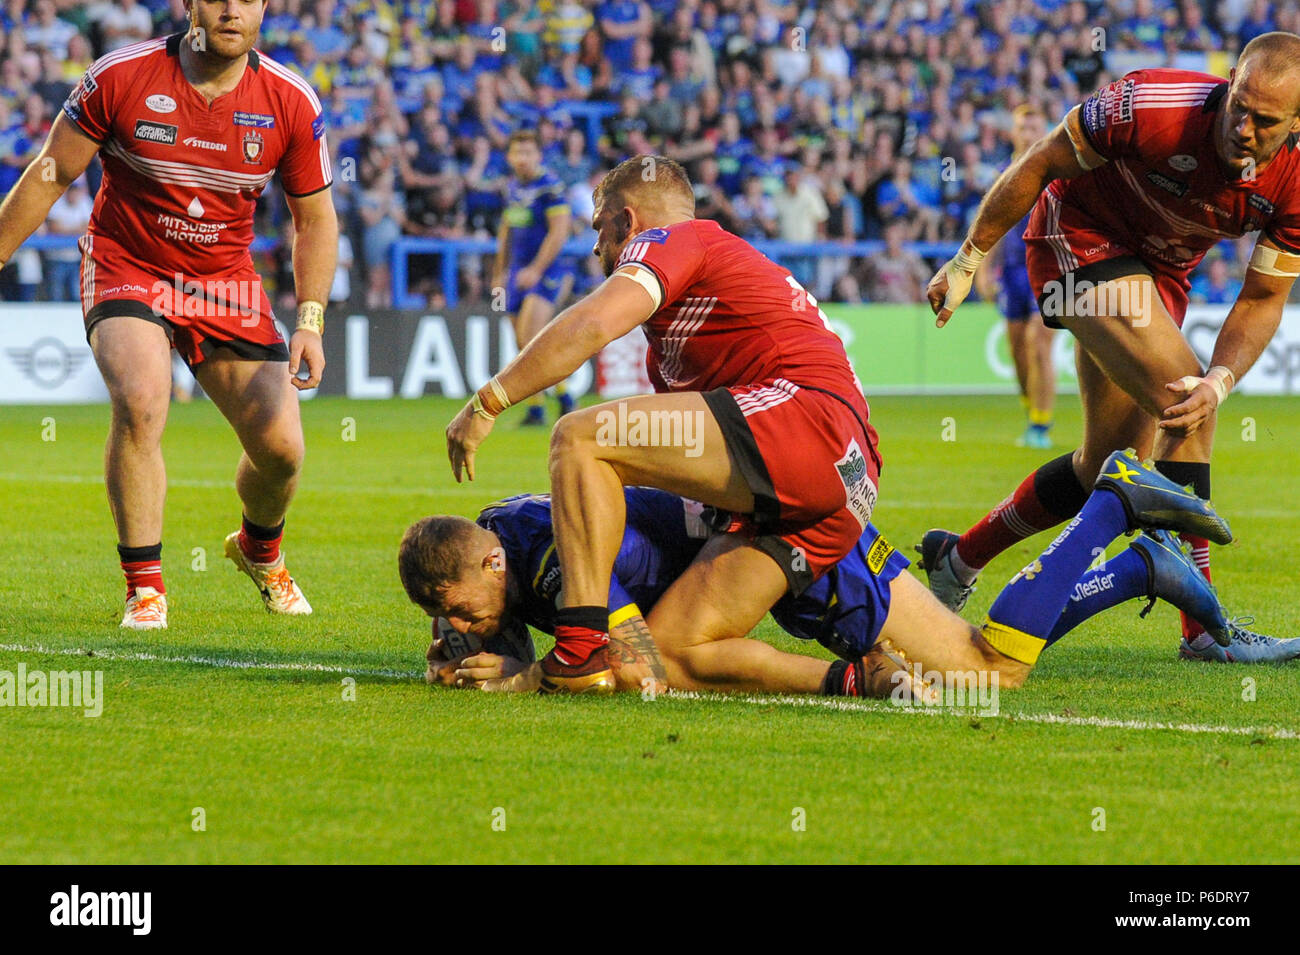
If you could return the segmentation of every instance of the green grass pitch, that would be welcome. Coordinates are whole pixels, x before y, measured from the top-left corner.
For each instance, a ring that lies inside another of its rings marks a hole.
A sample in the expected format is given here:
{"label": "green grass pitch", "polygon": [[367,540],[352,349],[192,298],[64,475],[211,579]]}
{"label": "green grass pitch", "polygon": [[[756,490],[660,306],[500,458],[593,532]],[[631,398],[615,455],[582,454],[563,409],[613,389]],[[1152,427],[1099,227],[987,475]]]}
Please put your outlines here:
{"label": "green grass pitch", "polygon": [[[1213,666],[1176,660],[1177,614],[1163,606],[1139,620],[1137,601],[1093,621],[1045,654],[1026,688],[1001,693],[1002,716],[915,715],[876,701],[838,709],[774,699],[541,699],[431,690],[419,679],[429,624],[404,598],[395,570],[396,544],[409,521],[435,511],[469,514],[502,495],[546,488],[545,434],[519,431],[509,414],[480,454],[478,483],[458,488],[449,475],[441,433],[456,403],[319,399],[303,404],[309,454],[284,545],[292,569],[317,611],[305,621],[268,617],[248,581],[221,557],[221,542],[240,515],[231,483],[238,445],[210,403],[173,407],[165,440],[170,482],[164,548],[172,628],[149,636],[119,631],[122,589],[101,473],[106,407],[0,408],[0,530],[0,669],[102,669],[105,701],[99,719],[65,708],[0,708],[0,862],[1030,862],[1300,862],[1300,668]],[[1012,446],[1022,418],[1014,398],[878,398],[871,403],[886,462],[876,523],[907,552],[929,526],[965,527],[1046,456]],[[1213,553],[1215,581],[1231,611],[1254,613],[1258,630],[1289,636],[1300,632],[1294,552],[1300,533],[1300,403],[1235,395],[1225,409],[1216,448],[1215,501],[1241,540]],[[1047,542],[1042,536],[993,563],[966,614],[977,620],[1004,582]],[[1078,400],[1062,397],[1057,441],[1079,436]],[[782,637],[769,619],[757,634],[786,648],[821,653]]]}

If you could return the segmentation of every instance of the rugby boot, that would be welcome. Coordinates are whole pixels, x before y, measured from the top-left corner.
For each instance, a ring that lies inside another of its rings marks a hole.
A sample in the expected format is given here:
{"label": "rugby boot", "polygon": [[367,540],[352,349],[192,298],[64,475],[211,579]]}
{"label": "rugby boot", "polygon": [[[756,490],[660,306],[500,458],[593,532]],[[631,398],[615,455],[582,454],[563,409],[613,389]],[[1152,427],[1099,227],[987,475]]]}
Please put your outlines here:
{"label": "rugby boot", "polygon": [[131,595],[126,599],[124,615],[120,624],[121,628],[140,630],[167,629],[167,604],[166,595],[151,587],[136,587]]}
{"label": "rugby boot", "polygon": [[1156,530],[1137,535],[1130,547],[1143,558],[1148,570],[1148,603],[1141,613],[1144,618],[1158,599],[1171,604],[1195,620],[1222,646],[1228,646],[1231,638],[1230,624],[1215,590],[1177,540],[1168,531]]}
{"label": "rugby boot", "polygon": [[1114,492],[1123,503],[1131,530],[1165,529],[1201,537],[1218,544],[1229,544],[1233,538],[1227,522],[1220,517],[1209,502],[1201,499],[1188,489],[1181,487],[1140,460],[1132,449],[1113,452],[1104,463],[1094,487]]}
{"label": "rugby boot", "polygon": [[607,646],[596,648],[585,660],[571,663],[553,649],[540,661],[541,679],[538,690],[539,694],[592,694],[601,695],[613,693],[616,687],[614,674],[608,663]]}
{"label": "rugby boot", "polygon": [[273,563],[258,563],[250,560],[239,545],[239,531],[227,535],[224,545],[225,556],[235,563],[238,569],[249,576],[257,587],[268,612],[289,615],[308,615],[313,610],[299,587],[287,571],[282,553]]}
{"label": "rugby boot", "polygon": [[921,542],[915,549],[920,555],[919,565],[927,576],[929,589],[944,606],[956,613],[960,613],[972,592],[976,589],[974,579],[968,584],[963,582],[952,566],[952,553],[959,538],[957,534],[941,529],[933,529],[925,533]]}

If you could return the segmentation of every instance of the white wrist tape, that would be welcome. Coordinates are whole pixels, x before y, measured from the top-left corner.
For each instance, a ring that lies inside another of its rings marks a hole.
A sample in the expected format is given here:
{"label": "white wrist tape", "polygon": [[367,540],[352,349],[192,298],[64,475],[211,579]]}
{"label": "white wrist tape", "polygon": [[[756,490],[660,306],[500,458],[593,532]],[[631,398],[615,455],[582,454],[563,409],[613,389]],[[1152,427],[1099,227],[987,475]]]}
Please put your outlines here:
{"label": "white wrist tape", "polygon": [[[973,275],[988,253],[978,249],[968,237],[962,244],[958,252],[952,259],[950,264],[955,268]],[[969,254],[967,248],[971,249]]]}
{"label": "white wrist tape", "polygon": [[1235,384],[1235,376],[1229,368],[1219,365],[1211,368],[1202,379],[1195,376],[1185,376],[1179,381],[1189,394],[1200,383],[1209,384],[1215,391],[1217,396],[1216,407],[1224,402]]}
{"label": "white wrist tape", "polygon": [[489,380],[488,385],[494,396],[501,406],[502,411],[511,407],[512,403],[509,397],[496,375]]}
{"label": "white wrist tape", "polygon": [[1283,252],[1257,243],[1252,254],[1248,267],[1263,274],[1276,277],[1293,278],[1300,276],[1300,256]]}
{"label": "white wrist tape", "polygon": [[659,310],[662,300],[662,292],[658,280],[647,269],[633,266],[623,266],[613,273],[614,276],[620,276],[630,279],[643,287],[650,296],[655,310]]}

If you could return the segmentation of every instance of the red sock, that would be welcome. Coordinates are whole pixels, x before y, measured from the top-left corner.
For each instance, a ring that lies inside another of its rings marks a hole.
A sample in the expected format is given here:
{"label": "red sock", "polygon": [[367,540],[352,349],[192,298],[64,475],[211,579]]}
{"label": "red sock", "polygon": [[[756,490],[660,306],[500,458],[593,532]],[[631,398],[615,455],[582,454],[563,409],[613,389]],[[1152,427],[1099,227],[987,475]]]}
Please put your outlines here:
{"label": "red sock", "polygon": [[563,607],[556,614],[554,655],[565,666],[577,666],[590,658],[592,654],[608,644],[608,611],[606,607]]}
{"label": "red sock", "polygon": [[151,587],[160,593],[165,593],[161,572],[161,544],[143,547],[128,547],[118,546],[120,564],[126,580],[126,598],[130,599],[138,587]]}
{"label": "red sock", "polygon": [[283,536],[284,522],[282,521],[275,527],[270,528],[252,523],[245,516],[239,535],[238,542],[241,550],[248,559],[254,563],[267,564],[275,562],[280,557],[280,546]]}
{"label": "red sock", "polygon": [[[1207,580],[1211,579],[1210,569],[1209,546],[1208,540],[1190,535],[1180,535],[1180,540],[1190,545],[1192,559],[1198,568]],[[1183,637],[1190,642],[1207,631],[1195,620],[1180,611],[1180,615]]]}
{"label": "red sock", "polygon": [[981,569],[996,556],[1020,541],[1061,523],[1068,518],[1049,511],[1042,502],[1035,488],[1037,471],[1025,478],[1016,490],[962,536],[956,546],[960,560],[973,569]]}

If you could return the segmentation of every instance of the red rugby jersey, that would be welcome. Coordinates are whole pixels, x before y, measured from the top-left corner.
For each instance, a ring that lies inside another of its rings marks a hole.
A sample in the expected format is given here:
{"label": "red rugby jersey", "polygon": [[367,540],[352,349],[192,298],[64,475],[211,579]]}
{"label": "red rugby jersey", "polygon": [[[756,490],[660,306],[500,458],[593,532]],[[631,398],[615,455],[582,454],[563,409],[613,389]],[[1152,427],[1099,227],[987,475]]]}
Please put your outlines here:
{"label": "red rugby jersey", "polygon": [[141,269],[164,276],[217,276],[250,269],[255,201],[277,170],[286,194],[302,197],[330,186],[332,178],[321,103],[305,79],[253,50],[236,89],[210,103],[185,79],[180,62],[181,34],[128,45],[93,62],[62,108],[80,130],[100,144],[104,175],[88,231],[114,240],[138,260]]}
{"label": "red rugby jersey", "polygon": [[777,378],[832,391],[863,412],[867,409],[860,384],[843,347],[814,298],[801,288],[790,272],[711,220],[695,219],[645,231],[628,241],[617,263],[643,265],[656,276],[664,294],[659,308],[643,325],[649,344],[646,368],[658,391],[705,391],[720,387],[756,384]]}
{"label": "red rugby jersey", "polygon": [[1025,237],[1051,240],[1063,272],[1079,266],[1079,259],[1110,258],[1110,249],[1098,254],[1098,242],[1119,244],[1114,254],[1135,253],[1152,266],[1183,280],[1216,242],[1258,230],[1283,249],[1300,254],[1300,148],[1294,135],[1253,180],[1224,169],[1214,147],[1214,126],[1226,104],[1228,82],[1211,74],[1171,69],[1134,70],[1088,98],[1080,109],[1081,126],[1091,146],[1109,162],[1076,178],[1051,182],[1047,192],[1060,201],[1058,211],[1046,195],[1035,210]]}

